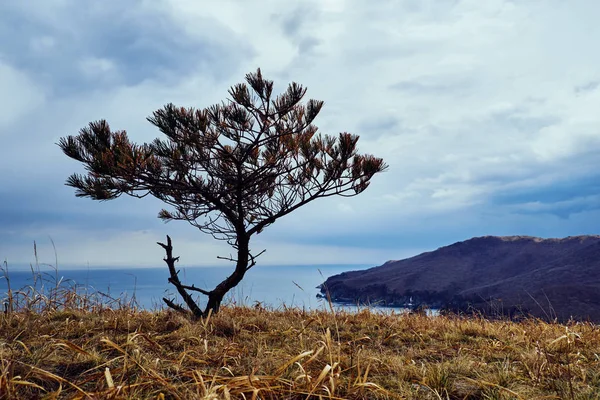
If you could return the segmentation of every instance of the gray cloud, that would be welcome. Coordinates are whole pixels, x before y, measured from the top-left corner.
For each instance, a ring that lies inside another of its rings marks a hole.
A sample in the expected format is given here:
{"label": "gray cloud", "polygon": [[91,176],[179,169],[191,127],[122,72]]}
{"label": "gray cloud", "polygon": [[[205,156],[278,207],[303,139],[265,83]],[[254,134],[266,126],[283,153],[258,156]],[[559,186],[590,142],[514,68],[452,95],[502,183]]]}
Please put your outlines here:
{"label": "gray cloud", "polygon": [[270,20],[280,25],[284,37],[288,38],[297,48],[298,52],[295,62],[304,63],[310,58],[317,56],[316,49],[322,40],[314,35],[311,28],[314,24],[321,16],[318,8],[305,3],[296,5],[293,9],[272,13]]}
{"label": "gray cloud", "polygon": [[391,115],[385,115],[380,117],[369,117],[359,122],[358,127],[360,131],[370,131],[381,132],[381,134],[390,133],[390,131],[395,130],[401,127],[401,122],[399,118]]}
{"label": "gray cloud", "polygon": [[300,6],[285,15],[277,14],[273,17],[280,18],[282,27],[285,34],[291,37],[295,37],[300,31],[301,26],[302,26],[306,19],[310,17],[309,8]]}
{"label": "gray cloud", "polygon": [[443,1],[433,6],[426,2],[383,2],[379,8],[366,1],[341,1],[288,3],[272,0],[259,7],[241,2],[209,2],[201,4],[193,0],[121,1],[109,0],[96,7],[73,0],[28,1],[0,3],[0,106],[6,111],[0,117],[1,244],[0,257],[28,260],[32,239],[52,236],[60,245],[64,261],[119,264],[152,263],[163,256],[153,242],[172,232],[184,257],[213,264],[216,255],[230,252],[184,224],[162,224],[155,218],[159,202],[122,199],[104,203],[74,198],[72,189],[63,186],[65,177],[82,168],[60,153],[55,143],[60,136],[76,133],[91,120],[106,118],[114,129],[126,129],[134,141],[149,141],[159,135],[144,118],[167,102],[203,108],[227,98],[227,89],[257,67],[282,90],[290,80],[308,86],[308,97],[326,100],[317,124],[325,134],[346,131],[360,133],[359,150],[381,156],[390,164],[390,171],[375,178],[368,191],[353,199],[329,199],[310,205],[277,222],[257,238],[254,246],[268,249],[265,263],[298,263],[377,261],[483,234],[525,234],[549,237],[592,232],[598,219],[596,176],[600,137],[598,54],[588,52],[600,37],[596,2],[586,1],[566,7],[563,2]]}
{"label": "gray cloud", "polygon": [[436,78],[432,77],[426,78],[421,78],[416,80],[400,81],[389,86],[390,89],[407,93],[408,94],[448,95],[453,96],[459,95],[467,93],[472,84],[466,81],[455,81],[453,82],[451,77],[446,77],[442,76]]}
{"label": "gray cloud", "polygon": [[524,106],[520,106],[509,109],[499,110],[497,112],[493,112],[489,117],[489,123],[500,127],[504,129],[510,129],[525,133],[531,133],[538,132],[542,129],[550,126],[559,124],[561,120],[558,116],[552,115],[532,115],[531,109]]}
{"label": "gray cloud", "polygon": [[[202,71],[218,79],[224,78],[233,67],[250,54],[248,48],[227,49],[209,37],[200,39],[190,37],[184,29],[174,21],[163,10],[146,8],[141,1],[126,3],[111,1],[101,8],[91,7],[81,2],[70,2],[67,9],[54,8],[56,20],[44,20],[40,15],[36,18],[30,14],[29,8],[7,5],[2,6],[4,13],[0,30],[0,43],[4,60],[20,70],[32,76],[49,89],[53,95],[58,97],[98,89],[105,85],[110,86],[123,85],[132,86],[149,79],[161,80],[165,84],[175,82],[183,76]],[[198,20],[198,23],[208,23],[220,36],[228,33],[209,21]]]}
{"label": "gray cloud", "polygon": [[591,81],[584,84],[576,86],[575,87],[574,89],[575,93],[583,93],[596,90],[600,84],[600,82],[598,81]]}

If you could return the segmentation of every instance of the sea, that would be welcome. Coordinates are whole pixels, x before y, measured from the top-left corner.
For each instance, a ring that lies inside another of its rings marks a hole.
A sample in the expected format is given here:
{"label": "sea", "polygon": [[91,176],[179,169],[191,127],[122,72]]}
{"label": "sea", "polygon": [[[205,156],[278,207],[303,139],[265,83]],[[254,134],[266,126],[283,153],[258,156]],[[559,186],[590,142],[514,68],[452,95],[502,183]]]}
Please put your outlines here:
{"label": "sea", "polygon": [[[59,286],[63,288],[74,288],[81,294],[96,293],[108,303],[115,304],[115,299],[120,299],[122,303],[131,302],[141,309],[154,310],[165,308],[162,298],[174,299],[177,304],[182,302],[173,285],[168,282],[169,274],[167,268],[96,268],[59,270],[51,266],[40,265],[31,269],[11,269],[8,273],[9,282],[5,275],[0,277],[0,297],[5,300],[9,283],[12,290],[35,287],[39,291]],[[271,309],[298,308],[307,310],[328,309],[332,307],[326,299],[318,298],[319,286],[329,277],[346,271],[367,269],[374,265],[307,265],[261,266],[257,265],[247,272],[242,282],[230,291],[224,300],[224,304],[243,306],[260,306]],[[179,267],[181,280],[183,284],[211,290],[233,271],[233,267],[206,267]],[[357,311],[368,307],[377,312],[404,312],[408,310],[400,307],[381,307],[374,305],[332,304],[335,310]],[[201,306],[205,300],[204,296],[198,294],[198,302]]]}

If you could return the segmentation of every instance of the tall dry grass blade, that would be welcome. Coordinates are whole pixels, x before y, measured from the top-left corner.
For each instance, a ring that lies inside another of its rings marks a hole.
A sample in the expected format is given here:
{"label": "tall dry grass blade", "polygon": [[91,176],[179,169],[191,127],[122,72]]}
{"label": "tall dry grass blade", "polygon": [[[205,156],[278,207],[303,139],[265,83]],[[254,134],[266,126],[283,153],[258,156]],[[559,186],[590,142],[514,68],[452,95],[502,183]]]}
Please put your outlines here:
{"label": "tall dry grass blade", "polygon": [[66,348],[76,352],[80,354],[82,354],[95,359],[98,357],[94,355],[84,350],[84,349],[77,345],[69,341],[65,340],[61,340],[60,342],[53,344],[55,345],[53,346]]}
{"label": "tall dry grass blade", "polygon": [[15,340],[15,343],[19,344],[25,351],[28,355],[32,355],[32,353],[28,347],[23,341],[19,340]]}
{"label": "tall dry grass blade", "polygon": [[204,319],[202,319],[202,324],[204,329],[207,330],[208,326],[212,316],[213,312],[213,311],[211,308],[208,312],[208,313]]}
{"label": "tall dry grass blade", "polygon": [[316,392],[319,387],[321,384],[325,379],[330,372],[331,371],[337,367],[337,363],[336,362],[333,366],[328,364],[324,367],[315,381],[309,393],[309,396],[307,396],[307,400],[314,392]]}
{"label": "tall dry grass blade", "polygon": [[113,348],[119,352],[124,355],[127,355],[127,352],[120,346],[109,339],[105,337],[101,339],[100,342],[104,343],[108,346],[112,348]]}
{"label": "tall dry grass blade", "polygon": [[296,356],[289,360],[278,368],[273,375],[277,376],[281,376],[290,366],[294,364],[298,361],[314,353],[314,352],[315,351],[311,350],[310,351],[306,351]]}
{"label": "tall dry grass blade", "polygon": [[512,391],[512,390],[498,384],[484,380],[481,379],[477,380],[469,378],[464,378],[467,380],[471,381],[476,384],[479,385],[483,386],[494,387],[511,395],[514,396],[520,400],[526,400],[526,398],[525,398],[516,392]]}
{"label": "tall dry grass blade", "polygon": [[35,388],[43,391],[46,392],[46,389],[39,385],[35,383],[19,379],[15,379],[21,377],[17,377],[10,380],[10,383],[15,385],[19,385],[33,387]]}
{"label": "tall dry grass blade", "polygon": [[85,396],[85,398],[91,399],[91,396],[87,392],[77,385],[57,375],[50,372],[34,366],[25,363],[19,362],[23,365],[29,368],[38,375],[42,376],[42,377],[54,380],[61,383],[65,383],[72,387]]}
{"label": "tall dry grass blade", "polygon": [[368,376],[370,370],[371,364],[369,363],[366,368],[362,379],[361,383],[364,383],[363,384],[367,382]]}
{"label": "tall dry grass blade", "polygon": [[321,345],[317,350],[306,362],[307,365],[314,361],[325,349],[326,347],[325,345]]}
{"label": "tall dry grass blade", "polygon": [[115,387],[111,372],[110,373],[110,369],[107,367],[106,366],[104,373],[105,378],[107,385],[109,389],[113,389]]}

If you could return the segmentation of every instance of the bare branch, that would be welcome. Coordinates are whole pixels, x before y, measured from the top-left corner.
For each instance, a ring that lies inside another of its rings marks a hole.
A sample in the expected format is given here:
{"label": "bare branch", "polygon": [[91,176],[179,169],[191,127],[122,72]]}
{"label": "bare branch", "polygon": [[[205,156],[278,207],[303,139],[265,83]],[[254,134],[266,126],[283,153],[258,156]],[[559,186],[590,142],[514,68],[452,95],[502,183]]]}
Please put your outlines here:
{"label": "bare branch", "polygon": [[164,297],[163,296],[163,300],[167,306],[173,309],[178,312],[185,314],[187,314],[190,312],[181,306],[175,303],[171,300]]}
{"label": "bare branch", "polygon": [[217,259],[220,259],[228,261],[234,262],[234,263],[238,261],[238,260],[232,257],[233,256],[225,257],[221,256],[217,256]]}
{"label": "bare branch", "polygon": [[210,296],[211,292],[209,291],[204,290],[193,285],[190,286],[186,285],[182,285],[183,288],[187,290],[190,290],[199,292],[207,296]]}
{"label": "bare branch", "polygon": [[[200,318],[204,315],[198,306],[179,279],[178,274],[180,272],[175,270],[175,263],[180,257],[173,257],[172,252],[173,248],[171,238],[167,234],[167,244],[156,242],[166,251],[166,256],[164,260],[167,264],[170,275],[169,282],[174,285],[176,289],[183,299],[195,318]],[[173,308],[171,304],[166,303]]]}
{"label": "bare branch", "polygon": [[249,254],[250,259],[250,263],[249,264],[246,268],[246,272],[247,271],[256,265],[256,258],[257,258],[266,252],[266,249],[263,250],[255,256],[251,254]]}

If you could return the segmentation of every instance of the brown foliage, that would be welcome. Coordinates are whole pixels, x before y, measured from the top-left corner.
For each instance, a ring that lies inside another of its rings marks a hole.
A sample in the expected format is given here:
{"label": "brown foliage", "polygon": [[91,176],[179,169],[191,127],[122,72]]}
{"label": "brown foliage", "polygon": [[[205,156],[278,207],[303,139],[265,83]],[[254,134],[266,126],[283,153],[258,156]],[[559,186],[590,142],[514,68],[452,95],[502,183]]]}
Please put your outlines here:
{"label": "brown foliage", "polygon": [[226,240],[237,252],[235,272],[208,295],[209,302],[204,315],[210,310],[217,311],[223,295],[240,282],[246,271],[256,263],[249,247],[250,237],[282,217],[316,199],[333,195],[354,196],[365,190],[373,176],[387,167],[381,158],[357,153],[358,136],[343,132],[336,137],[318,134],[313,122],[324,103],[313,99],[301,104],[307,89],[296,83],[290,84],[284,93],[272,99],[273,82],[263,79],[260,69],[245,76],[248,84],[238,84],[229,89],[229,101],[200,110],[181,108],[168,104],[147,119],[167,137],[140,145],[130,142],[125,131],[112,131],[106,121],[92,122],[77,135],[61,138],[58,144],[66,155],[83,163],[88,171],[86,175],[72,174],[66,184],[77,189],[76,195],[97,200],[110,200],[125,194],[136,197],[154,196],[172,208],[160,210],[158,217],[166,221],[183,220],[218,239]]}

